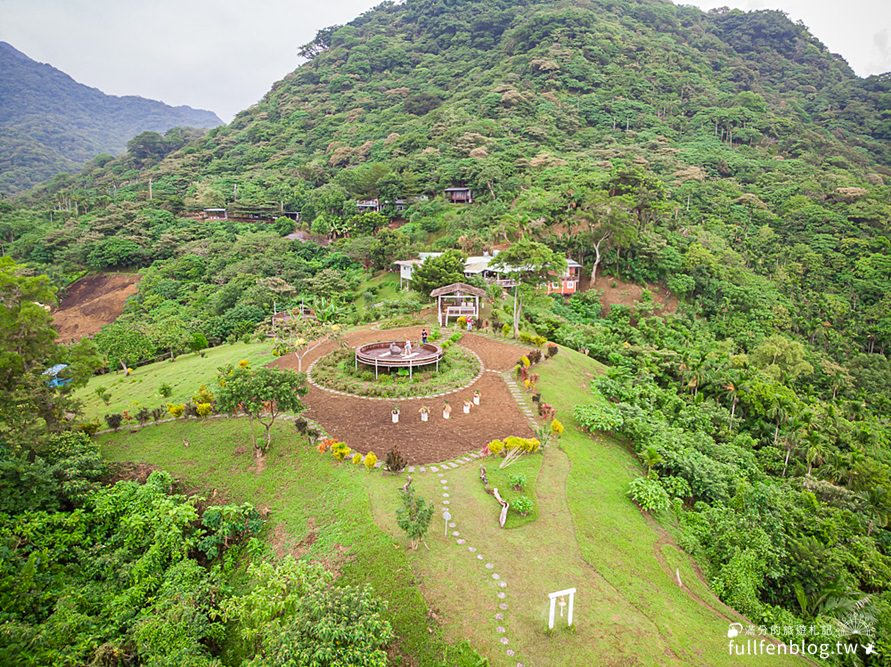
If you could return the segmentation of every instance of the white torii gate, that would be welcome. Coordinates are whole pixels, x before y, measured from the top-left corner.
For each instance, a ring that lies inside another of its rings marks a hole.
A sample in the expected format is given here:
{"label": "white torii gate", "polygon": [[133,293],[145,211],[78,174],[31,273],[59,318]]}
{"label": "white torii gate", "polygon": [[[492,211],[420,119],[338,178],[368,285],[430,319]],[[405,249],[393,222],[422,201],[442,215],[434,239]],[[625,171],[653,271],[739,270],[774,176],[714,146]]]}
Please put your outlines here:
{"label": "white torii gate", "polygon": [[548,626],[549,630],[554,628],[555,618],[555,609],[558,598],[569,596],[568,609],[567,625],[572,626],[573,622],[574,596],[577,588],[571,588],[547,594],[549,595],[550,602]]}

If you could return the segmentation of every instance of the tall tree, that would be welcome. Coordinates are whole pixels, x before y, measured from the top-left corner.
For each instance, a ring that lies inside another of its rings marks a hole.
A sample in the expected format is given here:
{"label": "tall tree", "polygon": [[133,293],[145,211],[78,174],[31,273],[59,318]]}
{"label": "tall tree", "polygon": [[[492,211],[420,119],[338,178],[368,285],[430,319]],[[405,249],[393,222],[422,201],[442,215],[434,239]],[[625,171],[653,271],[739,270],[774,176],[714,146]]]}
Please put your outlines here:
{"label": "tall tree", "polygon": [[499,270],[515,281],[513,309],[513,335],[516,339],[519,334],[519,325],[522,313],[521,288],[535,289],[554,276],[562,275],[567,265],[566,258],[556,253],[544,244],[526,239],[522,239],[506,250],[499,253],[491,264],[492,268]]}

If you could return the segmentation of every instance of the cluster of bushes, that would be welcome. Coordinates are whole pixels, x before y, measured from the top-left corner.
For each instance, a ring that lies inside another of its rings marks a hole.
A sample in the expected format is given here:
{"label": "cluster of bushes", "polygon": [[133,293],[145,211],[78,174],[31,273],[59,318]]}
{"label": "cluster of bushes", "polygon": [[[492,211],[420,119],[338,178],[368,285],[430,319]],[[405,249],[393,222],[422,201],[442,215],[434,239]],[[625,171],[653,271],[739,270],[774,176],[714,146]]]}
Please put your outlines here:
{"label": "cluster of bushes", "polygon": [[543,346],[547,343],[547,339],[542,336],[524,331],[519,332],[519,341],[526,344],[534,345],[539,348]]}
{"label": "cluster of bushes", "polygon": [[363,464],[369,471],[373,470],[378,460],[376,455],[372,450],[363,456],[360,452],[354,452],[345,442],[337,440],[333,438],[325,438],[318,443],[317,450],[322,454],[330,452],[331,456],[338,462],[342,462],[348,458],[356,465]]}
{"label": "cluster of bushes", "polygon": [[451,346],[458,343],[462,339],[463,335],[462,331],[458,331],[450,335],[441,345],[444,351],[448,350]]}
{"label": "cluster of bushes", "polygon": [[538,452],[542,444],[538,438],[524,438],[517,436],[508,436],[502,440],[496,439],[489,442],[482,450],[483,455],[499,456],[500,455],[507,456],[510,452],[515,451],[525,454]]}
{"label": "cluster of bushes", "polygon": [[[195,395],[187,403],[170,403],[154,408],[140,407],[134,411],[125,410],[119,413],[112,413],[104,415],[104,419],[108,427],[113,430],[118,430],[123,424],[137,424],[141,427],[146,425],[149,421],[158,422],[167,414],[176,419],[184,417],[207,417],[215,412],[215,397],[212,391],[205,385],[201,385]],[[93,434],[99,429],[98,424],[88,423],[81,426],[79,430]],[[162,389],[162,394],[166,393]]]}

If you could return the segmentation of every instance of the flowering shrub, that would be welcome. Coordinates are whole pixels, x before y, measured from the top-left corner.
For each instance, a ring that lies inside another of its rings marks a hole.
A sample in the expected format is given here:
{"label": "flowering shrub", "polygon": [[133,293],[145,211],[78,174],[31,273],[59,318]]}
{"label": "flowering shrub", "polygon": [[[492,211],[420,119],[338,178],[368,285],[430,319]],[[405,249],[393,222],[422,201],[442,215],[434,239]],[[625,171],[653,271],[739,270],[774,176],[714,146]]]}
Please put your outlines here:
{"label": "flowering shrub", "polygon": [[524,438],[516,436],[508,436],[503,442],[505,450],[512,450],[516,449],[524,453],[533,453],[539,450],[541,443],[537,438]]}
{"label": "flowering shrub", "polygon": [[345,444],[347,443],[340,441],[334,443],[331,447],[331,452],[334,458],[338,461],[343,461],[352,451],[350,447]]}
{"label": "flowering shrub", "polygon": [[177,404],[167,403],[167,409],[168,413],[175,418],[179,418],[182,417],[185,411],[185,404]]}
{"label": "flowering shrub", "polygon": [[363,457],[361,453],[357,452],[355,452],[352,457],[352,462],[354,465],[358,465],[362,463],[363,459]]}
{"label": "flowering shrub", "polygon": [[373,451],[369,451],[366,455],[364,459],[364,465],[368,471],[373,470],[376,465],[378,460],[376,455]]}
{"label": "flowering shrub", "polygon": [[250,365],[250,361],[246,359],[242,359],[238,362],[238,366],[243,369],[247,369]]}
{"label": "flowering shrub", "polygon": [[505,443],[501,440],[496,439],[490,442],[486,446],[486,450],[487,448],[489,454],[498,456],[505,448]]}
{"label": "flowering shrub", "polygon": [[325,453],[329,449],[338,442],[332,438],[327,438],[319,442],[317,446],[317,450],[321,453]]}
{"label": "flowering shrub", "polygon": [[547,358],[551,358],[556,355],[559,351],[559,347],[555,344],[549,343],[546,349]]}
{"label": "flowering shrub", "polygon": [[201,417],[205,417],[211,414],[213,410],[212,404],[208,402],[196,403],[195,409],[197,416]]}
{"label": "flowering shrub", "polygon": [[550,426],[550,430],[552,434],[558,437],[564,434],[565,428],[560,421],[555,418],[551,421]]}

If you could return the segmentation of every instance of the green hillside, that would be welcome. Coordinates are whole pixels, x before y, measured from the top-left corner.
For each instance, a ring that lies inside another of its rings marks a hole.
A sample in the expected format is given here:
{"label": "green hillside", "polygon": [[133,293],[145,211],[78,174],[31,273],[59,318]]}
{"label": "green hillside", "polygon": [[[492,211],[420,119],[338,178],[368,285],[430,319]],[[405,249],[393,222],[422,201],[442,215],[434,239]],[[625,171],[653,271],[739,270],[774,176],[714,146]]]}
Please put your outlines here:
{"label": "green hillside", "polygon": [[51,65],[35,62],[6,42],[0,42],[0,195],[24,190],[61,172],[75,172],[101,153],[105,159],[124,150],[129,140],[144,131],[163,133],[175,127],[210,128],[222,122],[214,113],[184,106],[172,107],[157,101],[133,96],[110,96],[75,81]]}

